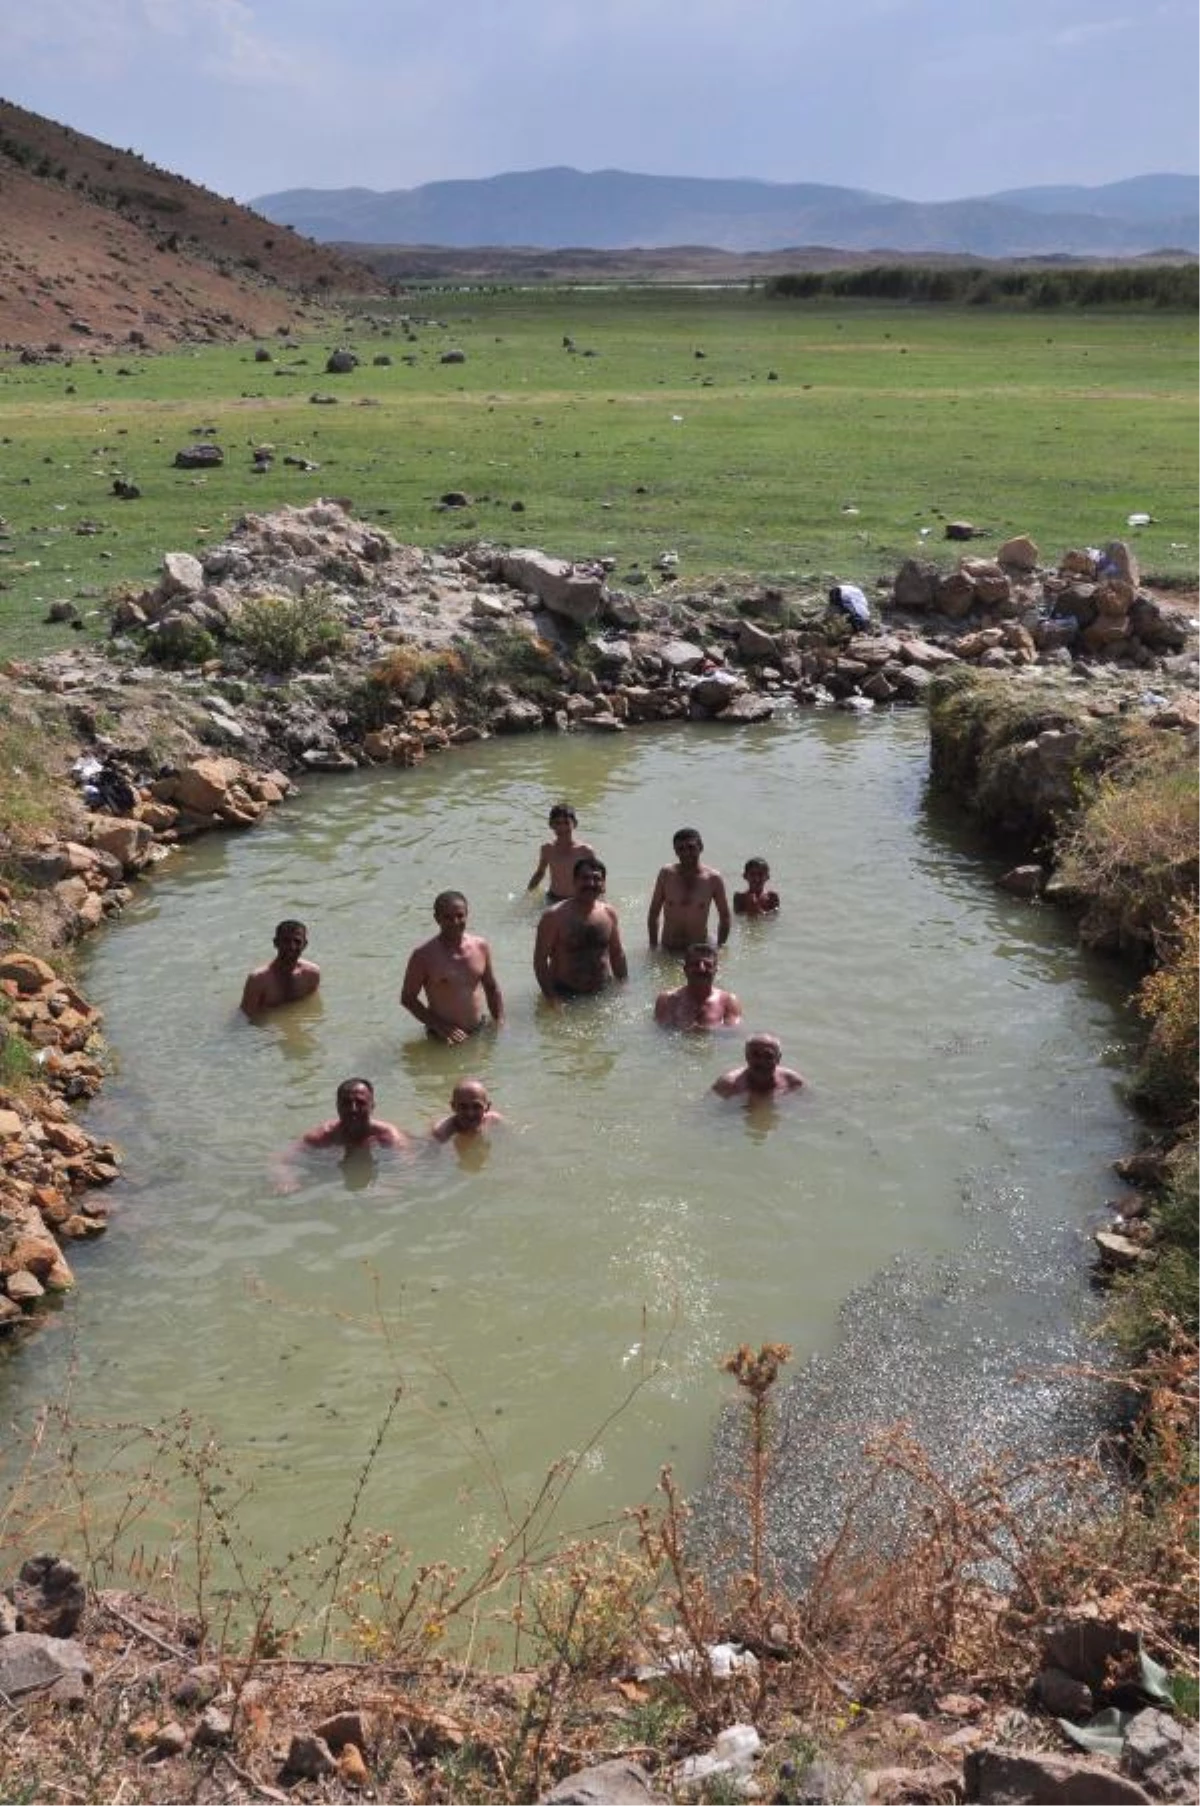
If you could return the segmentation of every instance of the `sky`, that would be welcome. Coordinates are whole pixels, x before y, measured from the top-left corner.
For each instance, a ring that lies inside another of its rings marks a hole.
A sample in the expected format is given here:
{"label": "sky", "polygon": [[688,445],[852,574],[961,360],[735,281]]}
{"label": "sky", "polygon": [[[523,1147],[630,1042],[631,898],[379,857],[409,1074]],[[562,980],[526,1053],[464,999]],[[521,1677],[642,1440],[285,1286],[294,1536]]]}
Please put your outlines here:
{"label": "sky", "polygon": [[953,199],[1031,185],[1110,182],[1137,173],[1196,170],[1198,22],[1195,0],[453,0],[29,0],[7,0],[0,36],[0,95],[241,201],[295,187],[394,189],[555,165],[661,174],[829,183],[917,200]]}

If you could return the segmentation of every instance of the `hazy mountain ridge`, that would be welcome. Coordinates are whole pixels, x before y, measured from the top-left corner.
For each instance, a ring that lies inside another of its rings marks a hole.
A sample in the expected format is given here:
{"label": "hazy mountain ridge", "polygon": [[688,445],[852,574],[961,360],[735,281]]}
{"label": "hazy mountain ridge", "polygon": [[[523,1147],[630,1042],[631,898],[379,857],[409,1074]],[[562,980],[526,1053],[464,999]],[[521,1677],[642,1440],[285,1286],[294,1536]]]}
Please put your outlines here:
{"label": "hazy mountain ridge", "polygon": [[1197,179],[1173,174],[1139,176],[1093,189],[1075,186],[1034,188],[937,203],[910,202],[889,195],[819,184],[782,184],[743,179],[647,176],[613,169],[589,173],[558,167],[473,180],[430,183],[405,191],[295,189],[258,197],[252,205],[263,214],[325,243],[616,249],[701,245],[733,252],[767,251],[817,243],[836,249],[947,253],[1002,257],[1056,254],[1128,257],[1167,247],[1196,251],[1200,246]]}

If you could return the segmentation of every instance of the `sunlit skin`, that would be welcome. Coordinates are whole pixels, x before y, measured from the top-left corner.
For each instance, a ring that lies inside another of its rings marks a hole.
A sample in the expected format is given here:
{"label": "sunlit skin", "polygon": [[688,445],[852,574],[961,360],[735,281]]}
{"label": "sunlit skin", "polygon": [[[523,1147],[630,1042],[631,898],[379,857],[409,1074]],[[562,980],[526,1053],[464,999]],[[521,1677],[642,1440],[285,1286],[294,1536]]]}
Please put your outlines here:
{"label": "sunlit skin", "polygon": [[540,847],[538,864],[527,886],[530,891],[537,890],[544,877],[549,874],[546,900],[551,903],[565,900],[573,894],[573,876],[575,863],[582,857],[595,857],[594,847],[576,837],[576,818],[574,810],[567,805],[556,805],[549,813],[549,825],[554,838]]}
{"label": "sunlit skin", "polygon": [[563,998],[599,992],[614,979],[625,981],[629,972],[616,910],[603,901],[607,874],[601,861],[585,857],[577,862],[573,876],[573,894],[568,900],[548,908],[539,919],[533,958],[535,976],[546,1002],[557,1008]]}
{"label": "sunlit skin", "polygon": [[467,1079],[456,1084],[451,1099],[451,1112],[434,1127],[432,1133],[435,1140],[444,1143],[458,1136],[472,1137],[481,1135],[488,1129],[504,1121],[502,1115],[492,1107],[489,1094],[482,1082],[476,1079]]}
{"label": "sunlit skin", "polygon": [[685,981],[681,987],[660,993],[655,1004],[655,1019],[661,1026],[692,1032],[737,1025],[743,1017],[740,1002],[734,994],[716,985],[718,958],[717,951],[705,942],[689,947],[683,961]]}
{"label": "sunlit skin", "polygon": [[746,888],[733,895],[733,913],[750,917],[759,917],[777,913],[781,907],[778,893],[770,887],[770,868],[766,859],[753,859],[746,862],[743,872],[743,877]]}
{"label": "sunlit skin", "polygon": [[770,1034],[755,1034],[748,1039],[744,1047],[745,1064],[724,1074],[714,1082],[712,1090],[722,1097],[766,1098],[799,1091],[806,1082],[799,1072],[782,1065],[782,1049],[778,1038]]}
{"label": "sunlit skin", "polygon": [[659,870],[648,910],[647,923],[649,945],[653,949],[659,945],[660,923],[663,948],[679,952],[708,937],[708,920],[711,909],[717,910],[717,945],[724,945],[730,932],[731,914],[723,876],[701,862],[703,843],[698,831],[688,828],[678,830],[672,839],[677,862]]}
{"label": "sunlit skin", "polygon": [[392,1148],[404,1148],[410,1145],[408,1136],[393,1124],[376,1118],[373,1113],[375,1100],[373,1086],[365,1079],[344,1080],[336,1094],[337,1116],[305,1133],[301,1139],[303,1146],[315,1148],[338,1146],[350,1148],[372,1144]]}
{"label": "sunlit skin", "polygon": [[401,1005],[421,1022],[430,1036],[449,1044],[461,1044],[485,1024],[485,1006],[497,1028],[503,1024],[504,1014],[503,998],[493,971],[489,943],[481,937],[467,932],[468,902],[459,892],[442,892],[435,901],[434,914],[439,933],[414,951],[408,962],[400,996]]}
{"label": "sunlit skin", "polygon": [[240,1005],[243,1012],[252,1016],[270,1008],[309,996],[319,987],[320,969],[315,963],[303,957],[308,940],[305,924],[295,921],[285,921],[278,924],[273,937],[275,956],[271,961],[250,973],[245,982]]}

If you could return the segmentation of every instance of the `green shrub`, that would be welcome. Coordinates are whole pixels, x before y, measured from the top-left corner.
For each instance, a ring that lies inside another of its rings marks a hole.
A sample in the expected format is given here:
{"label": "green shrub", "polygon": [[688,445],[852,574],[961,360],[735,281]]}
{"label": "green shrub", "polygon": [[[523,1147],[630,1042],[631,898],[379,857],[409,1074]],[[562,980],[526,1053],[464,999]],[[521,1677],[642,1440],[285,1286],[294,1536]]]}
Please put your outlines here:
{"label": "green shrub", "polygon": [[202,664],[218,655],[218,647],[212,633],[184,615],[165,620],[147,640],[146,652],[151,661],[170,667],[183,667]]}
{"label": "green shrub", "polygon": [[345,633],[328,589],[313,584],[300,595],[264,593],[246,600],[232,632],[252,665],[263,670],[282,674],[305,666],[340,649]]}

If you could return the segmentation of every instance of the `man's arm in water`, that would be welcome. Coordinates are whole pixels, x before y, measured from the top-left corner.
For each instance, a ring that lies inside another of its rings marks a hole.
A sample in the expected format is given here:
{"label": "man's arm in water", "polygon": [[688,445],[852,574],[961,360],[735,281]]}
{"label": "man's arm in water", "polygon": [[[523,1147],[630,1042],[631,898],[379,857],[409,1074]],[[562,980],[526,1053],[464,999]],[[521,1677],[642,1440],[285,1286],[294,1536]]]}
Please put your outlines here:
{"label": "man's arm in water", "polygon": [[539,919],[535,938],[533,965],[536,980],[545,999],[557,1008],[558,1000],[554,990],[552,976],[553,960],[557,929],[557,906],[544,912]]}
{"label": "man's arm in water", "polygon": [[652,949],[657,948],[659,940],[659,922],[665,902],[666,878],[666,868],[661,868],[658,874],[648,909],[647,925],[649,944]]}
{"label": "man's arm in water", "polygon": [[484,993],[492,1019],[497,1027],[502,1026],[504,1021],[504,1006],[502,994],[494,973],[492,964],[490,944],[485,941],[481,943],[485,961],[484,969],[481,980]]}
{"label": "man's arm in water", "polygon": [[619,921],[615,910],[611,910],[611,935],[608,948],[610,965],[615,978],[622,981],[628,978],[628,964],[620,933]]}
{"label": "man's arm in water", "polygon": [[731,927],[731,913],[723,877],[717,873],[713,873],[712,895],[718,918],[718,946],[724,946],[728,940]]}
{"label": "man's arm in water", "polygon": [[240,1004],[241,1010],[248,1016],[256,1015],[269,1006],[269,966],[253,970],[246,978]]}

